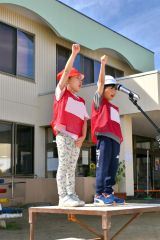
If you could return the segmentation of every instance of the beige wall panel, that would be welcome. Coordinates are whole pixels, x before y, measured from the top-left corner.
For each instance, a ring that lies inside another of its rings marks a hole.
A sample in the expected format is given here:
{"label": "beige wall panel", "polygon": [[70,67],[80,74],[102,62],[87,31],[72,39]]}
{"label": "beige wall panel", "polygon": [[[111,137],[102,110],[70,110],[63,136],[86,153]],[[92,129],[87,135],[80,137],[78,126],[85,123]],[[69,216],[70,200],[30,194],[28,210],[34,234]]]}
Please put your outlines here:
{"label": "beige wall panel", "polygon": [[50,122],[52,118],[53,114],[53,106],[54,94],[47,94],[49,95],[39,96],[38,101],[39,106],[39,110],[38,125],[41,126],[45,126],[50,125]]}
{"label": "beige wall panel", "polygon": [[133,165],[133,152],[132,134],[132,120],[130,116],[124,115],[126,116],[121,117],[121,124],[123,137],[123,141],[121,145],[120,154],[120,160],[123,161],[124,159],[125,163],[125,179],[123,179],[123,181],[121,192],[126,192],[128,196],[129,195],[134,195],[134,184]]}
{"label": "beige wall panel", "polygon": [[28,105],[37,106],[36,91],[36,87],[35,83],[31,83],[27,81],[19,80],[21,79],[16,79],[13,77],[8,76],[6,75],[0,74],[0,98],[7,101],[12,101],[16,103],[19,103]]}
{"label": "beige wall panel", "polygon": [[[142,108],[145,112],[146,111],[160,110],[159,97],[160,88],[160,84],[158,78],[159,78],[159,74],[155,70],[154,72],[150,72],[142,74],[139,74],[133,75],[129,77],[125,77],[122,79],[118,79],[118,83],[122,84],[123,85],[127,88],[135,92],[140,95],[140,101],[139,99],[138,103]],[[139,112],[136,107],[132,104],[128,98],[128,95],[118,90],[116,98],[112,102],[119,106],[121,115],[128,114],[136,113]],[[80,95],[86,100],[86,104],[89,112],[90,110],[92,101],[95,90],[96,91],[97,87],[95,84],[91,84],[87,86],[83,86],[80,92]]]}
{"label": "beige wall panel", "polygon": [[0,120],[8,121],[13,122],[24,123],[33,125],[36,123],[37,119],[37,110],[34,106],[26,105],[21,104],[9,101],[6,101],[0,100],[0,110],[1,108],[0,115]]}
{"label": "beige wall panel", "polygon": [[34,171],[35,175],[37,175],[39,177],[45,177],[45,128],[40,128],[36,126],[35,127],[35,141],[34,146],[35,146],[34,150],[35,158],[34,167]]}
{"label": "beige wall panel", "polygon": [[[123,79],[119,79],[119,83],[123,85],[129,89],[135,92],[140,96],[140,100],[138,100],[138,103],[144,111],[149,111],[160,110],[159,97],[160,85],[158,79],[158,75],[157,71],[153,71],[155,72],[147,72],[143,74],[138,74],[127,77]],[[121,114],[129,114],[138,112],[137,108],[129,101],[128,96],[127,94],[120,92],[118,92],[117,96],[114,101],[117,105],[119,105]]]}

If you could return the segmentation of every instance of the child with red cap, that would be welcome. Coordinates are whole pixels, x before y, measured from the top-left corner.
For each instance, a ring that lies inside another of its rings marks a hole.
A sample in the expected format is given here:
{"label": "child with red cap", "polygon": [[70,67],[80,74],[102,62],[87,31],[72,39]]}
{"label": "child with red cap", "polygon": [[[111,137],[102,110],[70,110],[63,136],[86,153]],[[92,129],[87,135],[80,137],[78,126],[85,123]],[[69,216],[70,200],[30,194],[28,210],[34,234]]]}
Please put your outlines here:
{"label": "child with red cap", "polygon": [[109,75],[105,75],[105,66],[107,62],[107,56],[101,56],[101,64],[98,82],[97,85],[98,87],[93,99],[91,121],[91,130],[92,138],[93,142],[97,144],[96,149],[96,194],[94,198],[94,203],[97,205],[109,205],[115,202],[119,204],[124,204],[124,199],[117,198],[114,194],[113,185],[115,185],[115,179],[118,167],[119,159],[120,148],[120,144],[122,141],[122,136],[120,122],[119,111],[118,107],[111,103],[112,99],[116,96],[116,86],[117,84],[116,79]]}
{"label": "child with red cap", "polygon": [[51,124],[53,131],[56,136],[56,141],[58,150],[58,154],[59,162],[56,179],[57,179],[57,185],[59,197],[59,206],[67,207],[72,206],[70,207],[84,206],[85,203],[79,199],[75,192],[75,174],[76,166],[82,144],[86,136],[87,126],[87,120],[89,117],[86,108],[84,99],[76,95],[80,89],[83,83],[84,75],[74,68],[73,67],[74,62],[77,55],[80,51],[80,47],[79,44],[72,44],[72,52],[67,62],[65,68],[61,72],[57,74],[57,79],[59,82],[57,86],[55,91],[54,108],[54,116]]}

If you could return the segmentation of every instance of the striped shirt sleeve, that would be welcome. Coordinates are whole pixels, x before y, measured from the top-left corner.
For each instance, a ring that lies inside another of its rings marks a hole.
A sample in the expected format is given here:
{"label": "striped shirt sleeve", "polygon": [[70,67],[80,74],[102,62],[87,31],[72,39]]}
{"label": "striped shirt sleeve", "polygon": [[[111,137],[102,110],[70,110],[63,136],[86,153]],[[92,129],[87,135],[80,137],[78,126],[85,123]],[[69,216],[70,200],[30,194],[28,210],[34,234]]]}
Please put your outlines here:
{"label": "striped shirt sleeve", "polygon": [[102,96],[99,96],[101,95],[97,92],[96,91],[93,99],[96,111],[97,110],[98,110],[101,104],[102,100]]}

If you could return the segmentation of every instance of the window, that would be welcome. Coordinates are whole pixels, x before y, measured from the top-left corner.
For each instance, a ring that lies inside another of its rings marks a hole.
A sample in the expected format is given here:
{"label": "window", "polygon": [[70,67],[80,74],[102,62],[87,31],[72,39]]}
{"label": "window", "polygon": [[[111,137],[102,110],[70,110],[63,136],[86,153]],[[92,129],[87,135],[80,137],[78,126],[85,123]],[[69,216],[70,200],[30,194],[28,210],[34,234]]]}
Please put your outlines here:
{"label": "window", "polygon": [[[71,53],[71,50],[68,49],[61,46],[58,46],[57,44],[57,73],[61,71],[65,66],[68,59]],[[81,71],[81,64],[82,66],[81,59],[81,54],[79,54],[75,57],[77,58],[75,59],[73,67],[74,67],[80,71]]]}
{"label": "window", "polygon": [[[45,174],[47,178],[55,178],[56,176],[57,171],[58,167],[58,151],[57,147],[56,140],[55,136],[53,135],[53,131],[51,127],[46,127],[46,153],[45,170],[46,174]],[[88,135],[86,138],[84,143],[81,149],[77,164],[76,175],[77,176],[88,176],[90,173],[89,165],[91,162],[94,163],[96,162],[96,146],[92,145],[90,141],[90,131],[87,131]]]}
{"label": "window", "polygon": [[12,174],[15,175],[32,175],[34,172],[34,128],[31,126],[24,125],[20,125],[15,123],[8,123],[0,122],[0,173],[5,174],[3,175],[8,176]]}
{"label": "window", "polygon": [[12,124],[8,123],[2,123],[4,122],[0,123],[0,174],[10,175],[11,173],[11,167],[12,169],[11,160],[11,155],[12,137]]}
{"label": "window", "polygon": [[23,32],[18,30],[17,33],[18,38],[17,39],[17,75],[23,76],[26,77],[33,78],[34,74],[34,46],[33,37]]}
{"label": "window", "polygon": [[15,28],[0,22],[0,71],[19,76],[22,76],[30,79],[34,79],[34,37],[31,35]]}
{"label": "window", "polygon": [[58,74],[58,72],[59,72],[64,68],[67,61],[70,55],[70,50],[67,49],[63,47],[59,46],[57,46],[57,69],[56,69]]}
{"label": "window", "polygon": [[[74,62],[73,68],[74,67],[83,73],[84,73],[85,76],[84,83],[85,84],[93,83],[94,81],[94,61],[91,59],[84,56],[80,54],[78,54]],[[64,68],[67,61],[72,51],[64,47],[57,45],[57,73],[61,71]]]}
{"label": "window", "polygon": [[16,153],[15,166],[15,170],[16,174],[26,175],[31,174],[33,174],[33,155],[34,151],[33,147],[34,131],[33,127],[28,126],[24,125],[21,125],[17,124],[15,130],[15,136],[16,142],[15,140],[16,150],[15,148]]}
{"label": "window", "polygon": [[94,82],[94,61],[92,59],[85,57],[84,58],[84,64],[83,62],[84,66],[84,76],[85,76],[84,80],[84,84],[89,84]]}
{"label": "window", "polygon": [[82,57],[81,56],[83,55],[79,54],[78,54],[74,62],[73,68],[74,66],[77,70],[81,71],[82,61]]}
{"label": "window", "polygon": [[105,73],[108,75],[110,75],[116,78],[121,77],[125,76],[124,75],[124,72],[120,70],[113,67],[107,65],[105,69]]}
{"label": "window", "polygon": [[15,75],[16,73],[16,63],[15,59],[16,51],[16,29],[13,28],[4,24],[0,23],[0,70],[5,72],[10,73]]}
{"label": "window", "polygon": [[96,61],[94,61],[94,83],[97,83],[99,75],[100,67],[100,62]]}
{"label": "window", "polygon": [[[84,73],[85,78],[83,84],[86,85],[84,84],[96,83],[98,80],[100,68],[100,62],[87,57],[82,55],[83,54],[78,54],[76,58],[74,63],[74,67],[83,73]],[[57,73],[61,71],[64,68],[67,61],[72,51],[64,47],[57,45]],[[105,71],[107,75],[110,75],[116,78],[125,76],[124,75],[124,72],[118,69],[111,67],[107,65]]]}

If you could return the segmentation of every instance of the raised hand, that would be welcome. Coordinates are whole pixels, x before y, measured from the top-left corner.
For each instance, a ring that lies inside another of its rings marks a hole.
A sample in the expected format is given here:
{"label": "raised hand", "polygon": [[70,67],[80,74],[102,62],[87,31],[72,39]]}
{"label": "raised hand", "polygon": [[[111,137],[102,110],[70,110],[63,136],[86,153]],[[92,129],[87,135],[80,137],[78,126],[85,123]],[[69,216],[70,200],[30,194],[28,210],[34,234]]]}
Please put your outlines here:
{"label": "raised hand", "polygon": [[101,57],[101,63],[103,64],[107,64],[108,60],[108,56],[104,55]]}
{"label": "raised hand", "polygon": [[72,47],[72,54],[73,52],[76,56],[80,51],[80,45],[78,44],[73,44]]}

